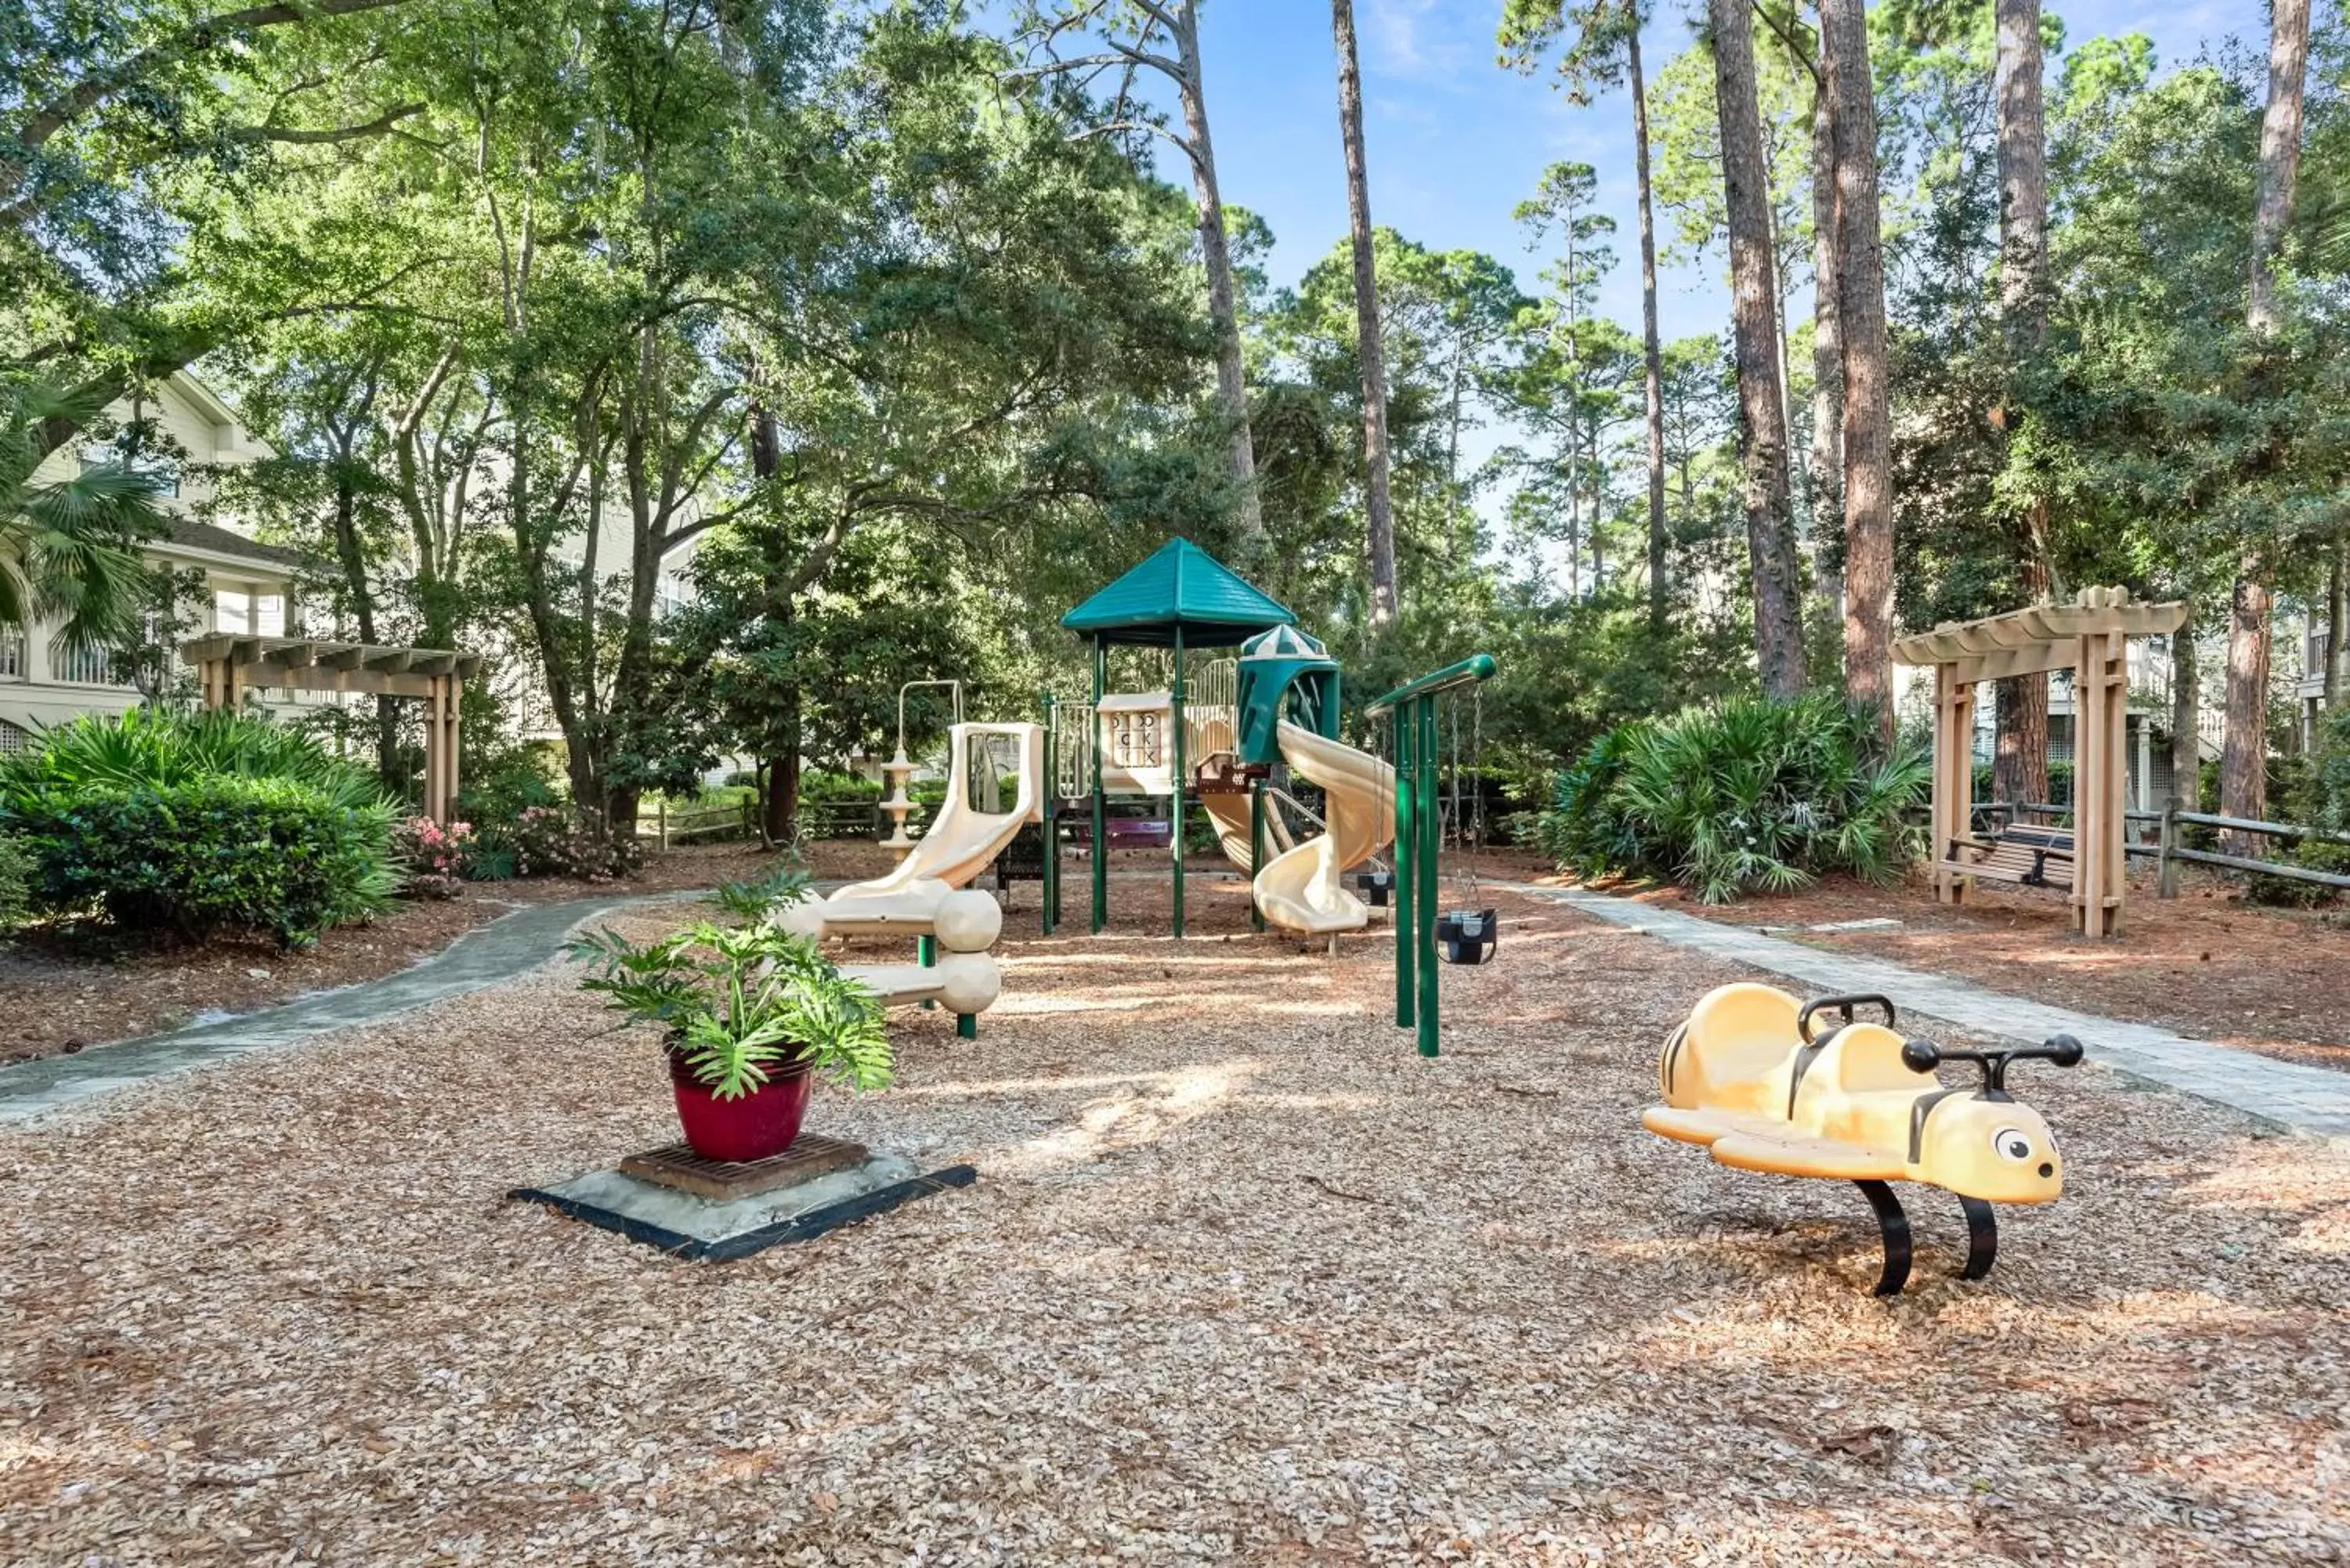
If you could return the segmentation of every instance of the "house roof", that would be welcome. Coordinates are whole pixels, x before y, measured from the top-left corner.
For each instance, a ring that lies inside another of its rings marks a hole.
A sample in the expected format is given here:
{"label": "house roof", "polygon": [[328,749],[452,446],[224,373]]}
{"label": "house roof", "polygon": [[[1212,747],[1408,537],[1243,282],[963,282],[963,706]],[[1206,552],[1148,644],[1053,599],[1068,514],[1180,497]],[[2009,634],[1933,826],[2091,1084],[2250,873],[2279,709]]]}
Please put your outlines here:
{"label": "house roof", "polygon": [[1187,645],[1207,647],[1232,646],[1256,633],[1295,622],[1294,615],[1192,543],[1179,536],[1063,617],[1063,627],[1112,642],[1171,645],[1179,630]]}
{"label": "house roof", "polygon": [[302,558],[297,551],[255,541],[231,530],[175,513],[170,515],[166,534],[156,543],[290,567],[298,565]]}

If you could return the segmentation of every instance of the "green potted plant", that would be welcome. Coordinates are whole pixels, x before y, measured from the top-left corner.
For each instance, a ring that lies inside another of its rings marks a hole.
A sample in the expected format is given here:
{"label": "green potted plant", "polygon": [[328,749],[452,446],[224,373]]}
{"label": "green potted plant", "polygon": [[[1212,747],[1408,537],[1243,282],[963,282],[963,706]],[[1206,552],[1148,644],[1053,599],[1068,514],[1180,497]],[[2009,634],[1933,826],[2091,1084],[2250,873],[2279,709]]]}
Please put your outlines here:
{"label": "green potted plant", "polygon": [[631,1020],[659,1025],[685,1140],[698,1153],[713,1160],[751,1161],[784,1152],[798,1135],[814,1081],[820,1075],[859,1091],[886,1086],[894,1070],[882,1008],[865,987],[842,974],[810,941],[763,922],[731,928],[704,920],[649,944],[636,944],[608,929],[579,936],[570,945],[571,955],[590,966],[580,984]]}

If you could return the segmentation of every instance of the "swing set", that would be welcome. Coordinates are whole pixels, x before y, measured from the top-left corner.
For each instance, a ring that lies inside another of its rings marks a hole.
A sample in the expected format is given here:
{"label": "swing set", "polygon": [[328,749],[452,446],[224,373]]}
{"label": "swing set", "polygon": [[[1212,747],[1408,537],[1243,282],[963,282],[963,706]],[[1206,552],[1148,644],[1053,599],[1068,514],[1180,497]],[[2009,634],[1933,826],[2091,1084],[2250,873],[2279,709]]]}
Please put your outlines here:
{"label": "swing set", "polygon": [[[1470,905],[1440,912],[1440,860],[1447,812],[1439,777],[1441,750],[1438,700],[1451,695],[1453,766],[1451,818],[1456,837],[1463,837],[1459,795],[1461,774],[1459,701],[1464,691],[1472,698],[1472,742],[1482,753],[1482,684],[1496,674],[1496,661],[1482,653],[1404,684],[1368,704],[1367,716],[1393,715],[1396,826],[1394,878],[1397,1026],[1418,1029],[1418,1054],[1429,1058],[1440,1054],[1439,962],[1482,964],[1494,954],[1498,935],[1495,908],[1475,906],[1482,894],[1472,853],[1469,865]],[[1474,848],[1482,846],[1483,808],[1481,789],[1474,808]]]}

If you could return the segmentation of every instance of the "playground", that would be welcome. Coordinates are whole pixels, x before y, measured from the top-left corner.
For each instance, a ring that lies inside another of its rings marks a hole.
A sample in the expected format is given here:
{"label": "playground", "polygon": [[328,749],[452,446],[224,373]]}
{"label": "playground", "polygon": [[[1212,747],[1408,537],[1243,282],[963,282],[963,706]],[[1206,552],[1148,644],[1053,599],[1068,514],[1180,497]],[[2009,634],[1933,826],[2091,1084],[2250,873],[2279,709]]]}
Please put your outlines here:
{"label": "playground", "polygon": [[[608,1021],[576,962],[509,935],[464,986],[372,1002],[365,987],[265,1037],[218,1025],[192,1056],[138,1042],[57,1069],[71,1096],[0,1126],[8,1272],[0,1293],[0,1554],[11,1561],[906,1561],[2227,1563],[2338,1561],[2350,1545],[2341,1407],[2350,1397],[2350,1224],[2340,1148],[2109,1067],[2066,1034],[1982,1036],[1908,1016],[1892,997],[1798,998],[1742,964],[1638,927],[1639,904],[1580,907],[1448,844],[1439,735],[1494,666],[1473,655],[1359,705],[1384,737],[1342,738],[1339,662],[1188,545],[1139,566],[1164,602],[1095,626],[1092,690],[1049,700],[1044,720],[955,722],[945,806],[881,875],[775,894],[729,938],[691,897],[639,896],[609,909],[589,950],[619,966],[687,931],[708,942],[811,941],[886,1005],[895,1077],[873,1094],[698,1087],[673,1034],[666,1103],[655,1031]],[[1097,852],[1113,799],[1165,813],[1169,849]],[[1043,840],[1029,896],[1002,906],[976,885],[1024,833]],[[1120,691],[1108,673],[1164,628],[1169,688]],[[712,1113],[789,1105],[771,1149],[731,1147],[754,1123]],[[1195,815],[1225,863],[1175,856]],[[674,1230],[748,1206],[771,1223]]]}

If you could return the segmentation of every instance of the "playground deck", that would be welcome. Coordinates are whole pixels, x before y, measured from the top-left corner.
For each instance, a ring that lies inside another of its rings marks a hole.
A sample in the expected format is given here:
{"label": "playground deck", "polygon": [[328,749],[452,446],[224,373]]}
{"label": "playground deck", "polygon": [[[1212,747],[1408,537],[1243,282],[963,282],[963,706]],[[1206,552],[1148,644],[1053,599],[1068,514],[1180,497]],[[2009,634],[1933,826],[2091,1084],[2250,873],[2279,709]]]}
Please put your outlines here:
{"label": "playground deck", "polygon": [[[1726,965],[1506,895],[1501,962],[1446,974],[1447,1055],[1424,1063],[1395,1027],[1385,933],[1348,938],[1336,964],[1307,942],[1250,936],[1238,885],[1194,887],[1191,940],[1085,930],[1080,886],[1060,939],[1007,927],[1005,997],[971,1044],[941,1014],[903,1014],[900,1086],[860,1103],[827,1092],[816,1129],[982,1169],[980,1183],[816,1243],[723,1266],[681,1265],[502,1195],[674,1137],[650,1044],[617,1033],[556,968],[380,1025],[147,1085],[0,1136],[0,1560],[639,1563],[951,1561],[1337,1563],[1619,1562],[2311,1563],[2350,1553],[2350,1289],[2345,1158],[2091,1068],[2033,1081],[2070,1166],[2064,1202],[2009,1216],[1998,1273],[1975,1286],[1948,1277],[1960,1216],[1919,1194],[1920,1277],[1898,1302],[1870,1299],[1877,1238],[1858,1199],[1827,1184],[1741,1176],[1639,1131],[1660,1037]],[[1164,929],[1166,889],[1140,883],[1116,894],[1124,932]]]}

